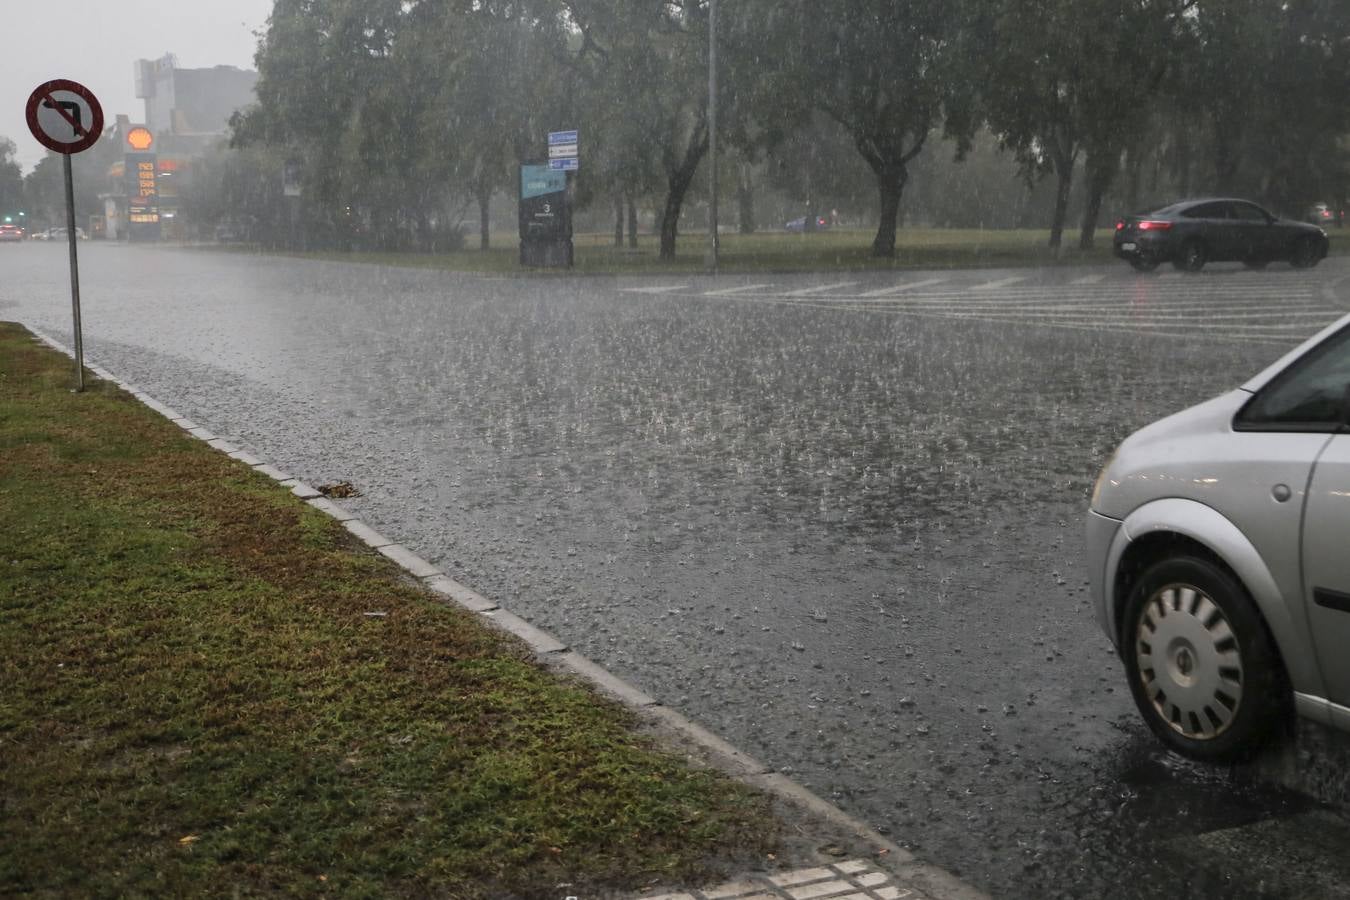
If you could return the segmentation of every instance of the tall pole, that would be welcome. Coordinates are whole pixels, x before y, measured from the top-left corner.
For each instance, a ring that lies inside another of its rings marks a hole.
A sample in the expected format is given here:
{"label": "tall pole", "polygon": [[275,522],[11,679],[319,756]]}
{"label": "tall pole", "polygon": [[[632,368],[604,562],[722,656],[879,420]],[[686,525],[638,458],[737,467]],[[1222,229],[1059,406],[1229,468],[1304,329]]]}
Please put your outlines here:
{"label": "tall pole", "polygon": [[707,266],[710,273],[717,274],[719,251],[718,222],[717,130],[717,0],[709,0],[709,101],[708,108],[709,130],[710,193],[709,214],[709,240]]}
{"label": "tall pole", "polygon": [[66,197],[67,228],[73,316],[74,343],[77,380],[77,391],[84,391],[82,338],[77,257],[77,230],[74,201],[71,154],[63,154]]}

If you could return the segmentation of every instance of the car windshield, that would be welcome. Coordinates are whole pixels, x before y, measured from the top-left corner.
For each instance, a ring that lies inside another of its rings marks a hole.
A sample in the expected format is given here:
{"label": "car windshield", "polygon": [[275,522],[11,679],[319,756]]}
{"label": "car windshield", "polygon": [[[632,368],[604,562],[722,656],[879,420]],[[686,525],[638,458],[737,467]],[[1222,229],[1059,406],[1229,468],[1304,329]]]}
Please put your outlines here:
{"label": "car windshield", "polygon": [[[14,896],[302,895],[505,897],[1329,897],[1350,896],[1350,673],[1339,668],[1350,624],[1350,573],[1307,556],[1317,500],[1350,495],[1332,465],[1341,443],[1342,365],[1261,396],[1244,428],[1238,388],[1350,309],[1350,0],[12,0],[0,100],[0,880]],[[1220,396],[1227,407],[1202,406],[1194,435],[1170,417]],[[1322,534],[1350,533],[1331,500]]]}

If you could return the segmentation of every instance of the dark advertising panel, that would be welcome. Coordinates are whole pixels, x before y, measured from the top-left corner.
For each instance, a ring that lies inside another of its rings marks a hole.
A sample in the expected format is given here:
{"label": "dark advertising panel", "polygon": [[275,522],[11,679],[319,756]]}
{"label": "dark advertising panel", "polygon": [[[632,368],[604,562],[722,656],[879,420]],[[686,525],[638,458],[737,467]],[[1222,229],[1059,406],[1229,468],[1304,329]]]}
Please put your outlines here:
{"label": "dark advertising panel", "polygon": [[522,265],[537,266],[570,266],[572,262],[572,226],[566,172],[552,170],[546,165],[521,165],[519,210],[520,260]]}

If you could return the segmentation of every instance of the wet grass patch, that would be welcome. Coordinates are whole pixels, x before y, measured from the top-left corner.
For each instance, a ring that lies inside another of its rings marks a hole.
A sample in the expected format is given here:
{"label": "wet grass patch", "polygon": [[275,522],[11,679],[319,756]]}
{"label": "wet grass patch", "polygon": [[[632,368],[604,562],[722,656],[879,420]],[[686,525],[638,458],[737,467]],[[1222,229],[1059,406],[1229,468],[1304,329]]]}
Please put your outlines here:
{"label": "wet grass patch", "polygon": [[[1112,254],[1112,227],[1098,229],[1095,248],[1079,250],[1077,230],[1066,232],[1063,249],[1057,252],[1048,247],[1048,232],[1040,229],[975,229],[903,228],[897,233],[896,256],[880,259],[871,255],[872,230],[834,229],[810,234],[763,231],[746,235],[731,233],[720,236],[719,272],[735,274],[926,269],[1108,265],[1126,265]],[[472,248],[439,254],[380,252],[275,252],[301,258],[428,268],[489,275],[558,274],[624,275],[699,274],[706,272],[707,232],[682,233],[674,260],[660,260],[658,237],[643,234],[637,248],[614,247],[612,233],[581,233],[574,236],[575,264],[572,270],[522,268],[519,264],[517,235],[507,232],[493,233],[489,250]],[[1350,236],[1338,229],[1329,230],[1331,256],[1350,254]],[[216,249],[251,253],[246,245],[225,245]]]}
{"label": "wet grass patch", "polygon": [[763,858],[777,834],[766,801],[727,779],[653,748],[624,710],[541,669],[521,646],[421,591],[383,558],[359,545],[337,523],[246,467],[194,440],[111,385],[91,379],[84,394],[70,393],[70,363],[13,325],[0,324],[0,726],[0,882],[7,892],[45,896],[241,895],[331,893],[353,896],[553,897],[697,876]]}

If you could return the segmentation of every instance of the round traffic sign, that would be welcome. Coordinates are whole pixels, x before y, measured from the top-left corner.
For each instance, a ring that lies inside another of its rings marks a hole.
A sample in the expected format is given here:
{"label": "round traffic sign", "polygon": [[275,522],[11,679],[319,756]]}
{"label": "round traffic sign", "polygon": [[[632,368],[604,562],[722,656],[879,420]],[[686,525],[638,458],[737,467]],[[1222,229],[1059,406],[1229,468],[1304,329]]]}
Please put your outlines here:
{"label": "round traffic sign", "polygon": [[26,118],[32,135],[47,148],[63,154],[75,154],[87,149],[97,142],[103,130],[103,114],[100,104],[91,91],[79,83],[65,79],[55,79],[38,86],[29,97],[26,107]]}

